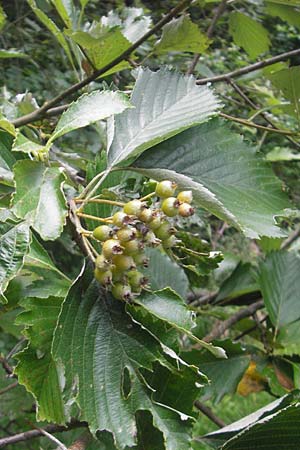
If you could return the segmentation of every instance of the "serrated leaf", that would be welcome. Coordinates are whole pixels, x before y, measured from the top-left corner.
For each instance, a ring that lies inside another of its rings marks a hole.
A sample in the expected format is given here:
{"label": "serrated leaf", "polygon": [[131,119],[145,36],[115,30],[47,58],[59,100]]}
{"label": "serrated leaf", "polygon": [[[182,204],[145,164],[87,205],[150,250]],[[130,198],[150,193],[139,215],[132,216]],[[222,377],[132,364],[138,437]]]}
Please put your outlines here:
{"label": "serrated leaf", "polygon": [[156,44],[155,49],[155,53],[161,54],[174,51],[183,52],[202,53],[209,45],[209,40],[206,35],[202,33],[197,25],[191,21],[190,17],[186,15],[182,15],[181,17],[175,18],[163,27],[161,39]]}
{"label": "serrated leaf", "polygon": [[[78,31],[65,33],[75,42],[81,46],[86,52],[91,62],[95,68],[100,69],[108,64],[129,48],[131,44],[122,33],[119,27],[106,27],[98,23],[89,32],[85,31]],[[130,67],[128,61],[123,61],[105,73],[106,75],[111,74],[124,69]]]}
{"label": "serrated leaf", "polygon": [[143,270],[144,273],[149,280],[150,285],[152,290],[157,290],[162,289],[166,287],[170,287],[182,297],[185,298],[187,294],[189,287],[189,283],[186,275],[181,267],[170,259],[166,254],[164,254],[157,249],[147,249],[147,257],[149,257],[149,265],[147,269]]}
{"label": "serrated leaf", "polygon": [[130,158],[137,156],[150,147],[169,138],[194,125],[206,121],[214,115],[219,106],[219,102],[208,88],[196,86],[193,76],[184,76],[166,69],[161,69],[156,72],[152,72],[148,69],[140,69],[137,74],[137,80],[131,98],[131,103],[136,108],[124,112],[115,118],[113,140],[108,149],[108,165],[112,167]]}
{"label": "serrated leaf", "polygon": [[290,101],[290,105],[287,110],[289,112],[297,118],[299,125],[300,123],[300,66],[295,66],[273,73],[268,76],[274,86],[282,91],[283,95]]}
{"label": "serrated leaf", "polygon": [[265,304],[271,320],[277,330],[283,326],[295,321],[300,318],[300,312],[298,308],[300,285],[299,270],[300,272],[300,258],[296,252],[278,251],[267,254],[266,260],[261,263],[260,267],[259,282]]}
{"label": "serrated leaf", "polygon": [[89,94],[84,94],[71,104],[67,110],[62,115],[49,141],[47,142],[51,142],[69,132],[76,129],[84,127],[115,114],[119,114],[131,106],[127,97],[120,92],[104,91],[94,91]]}
{"label": "serrated leaf", "polygon": [[242,140],[241,136],[232,132],[227,124],[219,119],[215,119],[206,124],[194,127],[150,149],[129,168],[157,180],[169,179],[175,181],[180,189],[189,189],[193,191],[195,203],[211,212],[218,217],[241,229],[248,236],[254,238],[265,236],[282,237],[283,233],[275,224],[275,216],[289,206],[289,201],[281,189],[281,185],[267,164]]}
{"label": "serrated leaf", "polygon": [[60,385],[63,381],[60,377],[59,372],[53,359],[50,352],[52,339],[58,315],[61,308],[62,298],[51,297],[47,299],[27,299],[22,302],[26,310],[18,318],[18,323],[27,326],[26,334],[30,341],[28,347],[17,355],[18,364],[15,370],[20,384],[24,385],[27,390],[32,393],[36,400],[37,404],[37,416],[38,420],[46,420],[61,424],[65,423],[65,416],[64,407],[60,390]]}
{"label": "serrated leaf", "polygon": [[255,58],[261,54],[268,51],[271,43],[269,38],[268,31],[256,20],[242,13],[238,12],[231,12],[229,20],[229,30],[236,44],[244,49],[248,53],[251,58]]}
{"label": "serrated leaf", "polygon": [[266,158],[267,161],[275,162],[286,161],[295,161],[300,160],[300,154],[298,153],[293,153],[292,149],[281,147],[277,147],[267,153]]}
{"label": "serrated leaf", "polygon": [[17,130],[17,132],[13,143],[12,150],[13,151],[27,153],[33,153],[37,152],[38,153],[44,150],[45,147],[30,140]]}
{"label": "serrated leaf", "polygon": [[221,301],[225,299],[233,299],[240,296],[257,291],[259,291],[259,285],[257,281],[255,271],[253,267],[250,263],[242,263],[240,262],[228,278],[222,284],[218,293],[216,300],[216,302]]}
{"label": "serrated leaf", "polygon": [[60,236],[64,225],[67,212],[65,199],[62,190],[62,186],[65,178],[61,169],[56,167],[46,167],[43,163],[29,160],[23,160],[17,162],[14,167],[16,190],[13,200],[13,212],[20,218],[26,219],[44,240],[53,240]]}
{"label": "serrated leaf", "polygon": [[[190,310],[177,293],[168,288],[154,292],[144,292],[141,296],[136,298],[135,302],[157,318],[176,328],[179,331],[188,335],[191,339],[195,341],[214,355],[214,357],[221,358],[226,358],[226,352],[220,347],[213,346],[212,344],[205,342],[193,335],[192,329],[195,325],[194,318],[194,313]],[[128,308],[130,312],[130,307],[128,307]]]}
{"label": "serrated leaf", "polygon": [[13,124],[0,112],[0,128],[1,128],[6,131],[11,135],[14,136],[15,134],[15,128]]}
{"label": "serrated leaf", "polygon": [[114,10],[109,11],[107,17],[102,17],[101,22],[103,25],[112,27],[119,26],[121,27],[122,33],[131,43],[134,43],[150,30],[152,22],[151,16],[145,16],[143,8],[129,7],[123,7],[119,13],[119,14]]}
{"label": "serrated leaf", "polygon": [[30,243],[30,231],[27,223],[14,224],[0,223],[0,292],[1,298],[8,285],[9,281],[14,278],[23,266],[25,256],[28,252]]}
{"label": "serrated leaf", "polygon": [[[160,345],[148,332],[132,322],[124,310],[124,305],[101,291],[90,270],[86,270],[71,288],[61,311],[53,343],[53,354],[62,374],[66,377],[66,383],[63,389],[63,394],[66,402],[76,401],[81,410],[81,418],[88,421],[91,431],[104,430],[111,432],[114,436],[116,447],[121,449],[135,444],[136,436],[136,425],[135,412],[139,410],[149,410],[153,417],[154,425],[163,432],[167,449],[172,450],[190,449],[186,432],[187,424],[183,424],[176,413],[152,402],[151,391],[141,375],[141,368],[153,371],[153,363],[157,361],[164,362],[164,358],[160,352]],[[124,377],[128,379],[125,387],[124,383]]]}
{"label": "serrated leaf", "polygon": [[[263,448],[270,448],[276,450],[290,448],[298,448],[293,446],[294,436],[296,436],[296,443],[299,439],[295,433],[298,428],[294,426],[295,422],[295,417],[292,421],[288,418],[280,423],[285,414],[285,411],[292,407],[295,413],[294,406],[298,409],[299,403],[296,403],[299,398],[299,394],[296,390],[295,392],[280,398],[249,415],[221,429],[208,434],[204,436],[204,441],[211,442],[218,445],[218,448],[227,449],[232,448],[242,450],[250,450],[254,446],[248,446],[247,442],[251,445],[254,440],[256,449],[262,443],[261,438],[263,438]],[[237,447],[230,447],[232,443],[237,443]],[[288,446],[286,444],[288,441],[290,435],[291,439]],[[289,429],[288,423],[294,430]],[[284,429],[284,427],[287,427],[287,434]],[[284,436],[282,442],[280,436]],[[238,440],[242,437],[241,441]],[[264,423],[266,426],[264,429]],[[240,441],[241,447],[239,446]],[[296,414],[298,416],[299,412]]]}

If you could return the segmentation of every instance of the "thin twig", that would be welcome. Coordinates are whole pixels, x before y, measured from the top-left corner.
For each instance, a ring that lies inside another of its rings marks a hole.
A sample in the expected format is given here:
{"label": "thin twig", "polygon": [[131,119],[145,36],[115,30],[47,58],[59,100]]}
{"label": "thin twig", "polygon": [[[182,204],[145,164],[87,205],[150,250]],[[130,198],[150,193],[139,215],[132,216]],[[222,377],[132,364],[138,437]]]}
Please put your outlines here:
{"label": "thin twig", "polygon": [[286,240],[282,243],[281,248],[282,249],[286,250],[287,249],[291,246],[291,244],[295,242],[300,236],[300,225]]}
{"label": "thin twig", "polygon": [[196,400],[194,403],[194,406],[206,416],[219,427],[222,428],[226,426],[225,422],[213,413],[213,411],[207,406],[200,402],[201,401]]}
{"label": "thin twig", "polygon": [[271,132],[284,135],[287,136],[292,136],[299,135],[299,132],[295,132],[288,130],[284,130],[276,128],[268,127],[251,122],[245,119],[238,118],[224,113],[219,113],[220,116],[224,118],[243,125],[249,127],[259,129],[265,131]]}
{"label": "thin twig", "polygon": [[89,76],[77,83],[76,83],[65,90],[51,100],[47,102],[40,108],[22,117],[16,119],[13,123],[16,127],[19,127],[41,119],[49,109],[53,108],[66,98],[75,93],[110,70],[124,60],[130,57],[131,53],[158,31],[174,17],[186,8],[193,0],[183,0],[167,14],[152,28],[120,55],[112,61],[94,72]]}
{"label": "thin twig", "polygon": [[300,49],[294,49],[296,50],[289,51],[264,60],[244,67],[224,74],[218,75],[211,77],[204,78],[197,80],[197,84],[201,85],[209,83],[213,83],[223,81],[228,81],[229,78],[235,78],[252,72],[263,68],[269,66],[278,62],[283,61],[292,57],[300,55]]}
{"label": "thin twig", "polygon": [[245,308],[239,310],[228,319],[216,324],[213,330],[206,336],[202,339],[206,342],[210,342],[215,339],[219,338],[229,329],[236,323],[243,319],[252,315],[259,309],[263,308],[264,304],[263,300],[259,300]]}
{"label": "thin twig", "polygon": [[57,438],[47,431],[41,428],[37,428],[42,434],[42,435],[46,436],[46,437],[57,445],[58,445],[58,448],[62,450],[68,450],[66,446],[59,440]]}
{"label": "thin twig", "polygon": [[[212,37],[214,30],[216,24],[221,16],[224,12],[226,8],[226,5],[228,0],[222,0],[215,12],[208,29],[206,33],[207,38],[209,39]],[[196,53],[191,64],[186,73],[189,75],[193,73],[198,62],[200,57],[200,53]]]}
{"label": "thin twig", "polygon": [[[37,437],[43,436],[42,428],[38,429],[33,429],[28,431],[5,437],[0,439],[0,449],[8,445],[13,444],[24,441],[30,440]],[[43,431],[50,433],[62,432],[81,427],[87,427],[87,423],[83,422],[73,421],[67,427],[56,425],[49,425],[43,428]]]}
{"label": "thin twig", "polygon": [[[248,105],[252,108],[256,110],[260,110],[260,107],[251,100],[241,88],[241,87],[236,84],[232,79],[227,80],[233,88],[237,93],[245,102]],[[269,118],[262,110],[259,114],[267,123],[273,127],[273,128],[278,129],[278,128]],[[298,148],[300,148],[300,144],[290,137],[285,135],[285,138],[294,145]]]}
{"label": "thin twig", "polygon": [[9,377],[15,377],[15,375],[13,373],[13,368],[9,365],[5,357],[0,356],[0,363],[5,371]]}
{"label": "thin twig", "polygon": [[16,387],[17,385],[18,387],[18,381],[14,381],[16,382],[10,384],[4,388],[0,390],[0,395],[1,395]]}

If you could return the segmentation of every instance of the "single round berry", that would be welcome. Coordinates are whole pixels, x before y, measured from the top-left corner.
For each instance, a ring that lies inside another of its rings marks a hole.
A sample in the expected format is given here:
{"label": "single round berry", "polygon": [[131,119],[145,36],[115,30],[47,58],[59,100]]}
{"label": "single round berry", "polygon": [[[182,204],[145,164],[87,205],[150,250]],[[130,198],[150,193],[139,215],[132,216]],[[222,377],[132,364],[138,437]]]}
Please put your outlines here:
{"label": "single round berry", "polygon": [[123,250],[121,246],[120,241],[116,239],[109,239],[103,243],[102,248],[102,252],[105,258],[110,259],[112,256],[120,254],[124,251]]}
{"label": "single round berry", "polygon": [[149,258],[146,257],[144,253],[141,252],[134,255],[133,256],[134,261],[137,266],[142,266],[146,268],[148,267],[149,263]]}
{"label": "single round berry", "polygon": [[155,230],[156,237],[162,240],[164,240],[168,238],[172,234],[176,232],[176,229],[170,225],[168,221],[164,221],[157,230]]}
{"label": "single round berry", "polygon": [[142,209],[142,210],[138,216],[139,220],[148,224],[153,218],[153,213],[151,209],[146,207]]}
{"label": "single round berry", "polygon": [[115,267],[117,271],[126,271],[130,270],[135,269],[136,265],[133,258],[131,256],[125,255],[115,255],[112,260]]}
{"label": "single round berry", "polygon": [[143,243],[137,239],[134,239],[127,242],[122,243],[122,244],[124,250],[123,251],[124,255],[133,255],[141,251],[144,247]]}
{"label": "single round berry", "polygon": [[193,199],[193,195],[192,191],[188,190],[189,191],[182,191],[177,195],[177,199],[178,199],[180,203],[186,203],[191,204]]}
{"label": "single round berry", "polygon": [[140,290],[147,286],[148,280],[142,273],[136,270],[135,270],[128,272],[127,276],[128,278],[128,280],[133,292],[140,292]]}
{"label": "single round berry", "polygon": [[111,290],[112,294],[116,299],[126,301],[130,301],[132,298],[132,291],[130,286],[119,282],[118,282],[113,285]]}
{"label": "single round berry", "polygon": [[135,238],[137,231],[134,227],[124,227],[126,228],[121,228],[121,229],[117,231],[117,237],[122,243],[125,242],[129,241]]}
{"label": "single round berry", "polygon": [[155,212],[152,219],[149,223],[148,225],[151,230],[157,230],[160,226],[162,224],[162,220],[163,220],[161,216],[156,212]]}
{"label": "single round berry", "polygon": [[195,211],[193,207],[188,203],[183,203],[179,205],[178,211],[179,215],[183,217],[188,217],[194,214]]}
{"label": "single round berry", "polygon": [[100,241],[104,241],[112,237],[113,236],[113,232],[112,228],[106,225],[103,225],[99,226],[93,230],[93,235],[96,239]]}
{"label": "single round berry", "polygon": [[128,224],[131,220],[129,216],[122,211],[117,211],[113,216],[112,221],[113,219],[113,224],[118,227],[121,227]]}
{"label": "single round berry", "polygon": [[101,254],[102,255],[98,255],[95,261],[95,265],[98,270],[103,272],[108,270],[109,268],[110,270],[111,263]]}
{"label": "single round berry", "polygon": [[180,241],[173,235],[170,236],[170,237],[162,241],[162,244],[165,249],[168,249],[173,247],[177,245]]}
{"label": "single round berry", "polygon": [[167,197],[162,203],[161,208],[165,215],[169,217],[173,217],[177,215],[178,212],[179,202],[175,197]]}
{"label": "single round berry", "polygon": [[111,270],[104,271],[100,271],[96,266],[95,272],[94,270],[94,275],[97,281],[103,285],[105,287],[111,286],[112,282],[113,275]]}
{"label": "single round berry", "polygon": [[123,210],[125,214],[137,216],[140,214],[144,206],[143,202],[137,199],[130,201],[124,205]]}
{"label": "single round berry", "polygon": [[165,198],[169,197],[173,195],[175,191],[177,186],[176,183],[173,182],[168,180],[164,180],[164,181],[159,182],[156,187],[155,193],[160,197]]}
{"label": "single round berry", "polygon": [[144,237],[144,239],[145,243],[151,247],[155,247],[161,244],[161,240],[156,237],[155,233],[151,230],[149,230]]}

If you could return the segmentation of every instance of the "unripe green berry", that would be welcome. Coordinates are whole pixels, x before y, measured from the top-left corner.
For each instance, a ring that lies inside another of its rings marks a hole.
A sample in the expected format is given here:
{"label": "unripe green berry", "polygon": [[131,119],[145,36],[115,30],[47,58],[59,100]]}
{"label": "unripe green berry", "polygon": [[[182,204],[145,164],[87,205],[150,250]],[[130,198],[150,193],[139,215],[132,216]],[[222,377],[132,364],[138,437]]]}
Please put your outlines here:
{"label": "unripe green berry", "polygon": [[98,270],[103,272],[108,270],[109,269],[111,265],[110,261],[106,260],[104,256],[104,255],[100,254],[102,255],[98,255],[95,261],[95,265]]}
{"label": "unripe green berry", "polygon": [[162,203],[161,208],[164,213],[169,217],[173,217],[177,215],[178,212],[179,202],[175,197],[167,197]]}
{"label": "unripe green berry", "polygon": [[111,286],[112,282],[113,275],[111,270],[104,271],[100,271],[96,266],[94,273],[94,275],[97,281],[103,285],[105,287]]}
{"label": "unripe green berry", "polygon": [[118,282],[113,285],[111,290],[112,294],[116,299],[125,301],[129,301],[133,298],[131,288],[129,285],[125,285],[119,282]]}
{"label": "unripe green berry", "polygon": [[150,229],[155,231],[156,230],[161,226],[163,218],[162,220],[162,218],[159,214],[155,213],[153,215],[153,219],[150,221],[148,225]]}
{"label": "unripe green berry", "polygon": [[102,252],[105,258],[110,259],[112,256],[120,254],[124,251],[123,250],[121,246],[120,241],[116,239],[109,239],[103,243],[102,248]]}
{"label": "unripe green berry", "polygon": [[143,246],[142,242],[137,239],[134,239],[127,242],[124,242],[122,245],[124,249],[123,251],[124,255],[133,255],[139,252],[143,249],[144,245]]}
{"label": "unripe green berry", "polygon": [[144,204],[140,200],[136,199],[131,201],[130,201],[124,205],[123,210],[125,214],[137,216],[140,214],[143,208]]}
{"label": "unripe green berry", "polygon": [[188,203],[183,203],[179,205],[178,211],[179,215],[183,217],[188,217],[194,214],[195,211],[193,207]]}
{"label": "unripe green berry", "polygon": [[151,230],[149,230],[144,237],[144,242],[145,240],[146,244],[152,247],[156,247],[156,246],[160,245],[161,241],[161,240],[156,237],[155,233]]}
{"label": "unripe green berry", "polygon": [[170,225],[168,221],[164,221],[156,231],[155,229],[155,233],[158,239],[164,240],[168,238],[172,234],[176,232],[176,229]]}
{"label": "unripe green berry", "polygon": [[134,293],[135,292],[140,292],[141,289],[147,286],[148,280],[142,273],[136,270],[134,270],[127,273],[129,283]]}
{"label": "unripe green berry", "polygon": [[180,241],[173,235],[170,236],[170,237],[162,241],[162,244],[165,249],[168,249],[173,247],[177,245]]}
{"label": "unripe green berry", "polygon": [[133,227],[124,227],[126,228],[121,228],[121,229],[117,231],[117,236],[119,240],[123,243],[131,240],[134,239],[137,233],[137,230]]}
{"label": "unripe green berry", "polygon": [[121,227],[130,223],[130,217],[122,211],[117,211],[113,216],[112,221],[113,219],[113,224],[118,227]]}
{"label": "unripe green berry", "polygon": [[148,267],[149,263],[149,258],[146,257],[144,253],[141,252],[134,255],[133,256],[134,261],[136,264],[137,265],[142,266],[146,268]]}
{"label": "unripe green berry", "polygon": [[117,271],[126,271],[130,270],[135,269],[136,265],[133,258],[131,256],[125,255],[117,255],[113,257],[113,264],[114,264]]}
{"label": "unripe green berry", "polygon": [[165,198],[169,197],[173,195],[175,191],[177,186],[176,183],[173,182],[168,180],[164,180],[164,181],[159,182],[156,187],[155,193],[160,197]]}
{"label": "unripe green berry", "polygon": [[153,213],[151,209],[149,208],[143,208],[139,215],[138,216],[139,220],[143,221],[141,222],[149,223],[153,218]]}
{"label": "unripe green berry", "polygon": [[188,191],[182,191],[177,195],[177,199],[178,199],[180,203],[186,203],[191,204],[193,199],[193,194],[191,190],[186,190]]}
{"label": "unripe green berry", "polygon": [[102,226],[99,226],[93,230],[93,235],[96,239],[100,241],[104,241],[112,237],[113,233],[113,231],[110,226],[104,225],[100,225]]}

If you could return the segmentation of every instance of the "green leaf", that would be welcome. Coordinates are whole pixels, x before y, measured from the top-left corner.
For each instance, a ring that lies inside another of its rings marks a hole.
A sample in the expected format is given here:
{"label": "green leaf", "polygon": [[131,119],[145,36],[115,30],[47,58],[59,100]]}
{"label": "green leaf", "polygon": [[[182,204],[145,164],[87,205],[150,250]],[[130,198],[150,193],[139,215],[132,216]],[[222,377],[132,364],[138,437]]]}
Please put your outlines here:
{"label": "green leaf", "polygon": [[[192,329],[195,325],[194,318],[194,314],[187,306],[177,293],[168,288],[154,292],[144,292],[141,296],[136,298],[135,302],[157,318],[165,322],[188,336],[210,352],[217,358],[226,358],[226,352],[220,347],[216,347],[199,339],[192,334]],[[130,307],[128,307],[128,308],[130,312]]]}
{"label": "green leaf", "polygon": [[269,75],[270,80],[274,86],[282,91],[283,95],[290,101],[290,107],[286,110],[297,118],[299,125],[300,123],[300,69],[299,65],[294,67],[284,69]]}
{"label": "green leaf", "polygon": [[145,16],[143,8],[129,7],[123,7],[119,13],[119,14],[114,10],[110,11],[107,17],[102,17],[100,22],[104,25],[112,27],[119,26],[121,27],[122,34],[132,43],[134,43],[150,30],[152,22],[151,16]]}
{"label": "green leaf", "polygon": [[[278,17],[282,20],[285,21],[291,25],[299,28],[300,26],[300,12],[296,9],[294,7],[282,4],[280,4],[275,1],[270,1],[268,0],[266,3],[266,13],[271,15],[272,16]],[[300,6],[300,1],[299,4]]]}
{"label": "green leaf", "polygon": [[11,135],[5,131],[0,130],[0,183],[9,186],[13,186],[13,175],[12,168],[16,160],[11,152],[11,148],[13,139]]}
{"label": "green leaf", "polygon": [[74,5],[72,0],[51,0],[52,3],[55,7],[61,18],[65,24],[66,27],[71,28],[72,28],[75,11]]}
{"label": "green leaf", "polygon": [[84,94],[71,104],[68,109],[64,112],[59,120],[55,129],[48,143],[53,141],[59,137],[73,130],[84,127],[115,114],[119,114],[129,107],[130,109],[130,103],[127,97],[123,94],[119,92],[105,91],[94,91],[89,94]]}
{"label": "green leaf", "polygon": [[[121,31],[118,27],[114,27],[110,28],[97,24],[93,29],[88,32],[78,31],[70,33],[71,32],[65,32],[73,41],[80,45],[82,49],[86,51],[87,55],[95,68],[100,69],[108,64],[130,47],[131,43],[123,35]],[[107,75],[111,74],[129,67],[129,63],[127,61],[123,61],[104,74]]]}
{"label": "green leaf", "polygon": [[259,285],[256,279],[254,267],[249,263],[239,263],[238,265],[231,274],[225,281],[221,286],[218,295],[216,299],[217,302],[226,299],[231,299],[250,293],[254,292],[259,291]]}
{"label": "green leaf", "polygon": [[[232,448],[226,446],[226,445],[230,443],[232,437],[232,443],[237,437],[237,443],[239,437],[249,432],[250,430],[249,440],[252,444],[252,427],[257,427],[253,430],[260,430],[264,423],[268,423],[270,419],[277,416],[277,414],[293,405],[299,399],[299,391],[294,392],[278,399],[243,418],[217,431],[205,435],[203,440],[216,445],[220,448]],[[298,447],[282,446],[279,439],[282,429],[279,433],[275,433],[276,426],[273,433],[268,433],[269,442],[272,443],[272,447],[266,447],[267,442],[264,442],[262,448],[279,449],[296,448]],[[264,437],[264,430],[262,433],[258,433],[254,438],[254,440]],[[242,448],[238,447],[240,450],[249,448],[245,442]],[[278,448],[275,444],[274,440],[272,440],[272,434],[278,442]],[[257,441],[255,447],[259,447],[259,443],[262,441]],[[289,431],[293,436],[296,429],[294,428],[293,432]],[[288,426],[288,422],[282,425]],[[293,421],[289,422],[292,426]],[[265,430],[268,431],[268,426]],[[224,447],[221,445],[225,443]],[[287,440],[284,441],[286,444]]]}
{"label": "green leaf", "polygon": [[45,147],[34,142],[30,140],[22,134],[21,134],[19,130],[18,129],[13,143],[12,150],[13,151],[27,153],[33,153],[33,154],[42,152],[45,148]]}
{"label": "green leaf", "polygon": [[157,290],[162,289],[166,287],[170,287],[182,297],[185,298],[187,294],[189,287],[189,283],[183,269],[174,262],[165,254],[161,252],[157,249],[148,249],[147,253],[147,257],[149,257],[149,267],[143,271],[148,279],[151,285],[151,290]]}
{"label": "green leaf", "polygon": [[284,5],[291,6],[299,7],[300,5],[300,0],[272,0],[273,3]]}
{"label": "green leaf", "polygon": [[86,270],[71,288],[62,308],[53,343],[53,355],[66,381],[63,390],[65,401],[69,403],[75,400],[81,410],[81,419],[88,421],[91,431],[106,430],[113,434],[116,446],[121,449],[127,446],[134,446],[136,439],[136,423],[135,412],[139,410],[149,410],[153,417],[154,426],[161,430],[166,442],[166,448],[170,450],[189,450],[188,436],[186,432],[188,425],[174,412],[154,403],[151,398],[151,391],[142,376],[141,369],[152,371],[154,362],[159,361],[164,364],[159,343],[145,330],[131,320],[124,310],[124,305],[101,291],[90,270]]}
{"label": "green leaf", "polygon": [[24,300],[22,304],[26,310],[18,318],[18,324],[22,324],[26,326],[26,335],[30,341],[28,347],[17,355],[18,364],[15,370],[20,384],[24,385],[27,390],[32,393],[36,400],[37,404],[37,416],[38,420],[43,420],[52,421],[59,424],[65,423],[65,416],[64,407],[60,390],[60,385],[63,381],[50,352],[52,339],[58,315],[61,308],[62,298],[51,297],[46,300],[44,299],[33,298]]}
{"label": "green leaf", "polygon": [[275,147],[274,149],[267,153],[266,158],[267,161],[275,162],[284,161],[295,161],[300,160],[300,154],[298,153],[293,153],[292,149],[281,147]]}
{"label": "green leaf", "polygon": [[288,199],[281,189],[281,185],[267,164],[242,140],[241,136],[232,132],[227,124],[218,118],[206,124],[192,128],[150,149],[134,162],[134,167],[129,168],[157,180],[169,179],[176,181],[180,189],[189,189],[193,191],[195,203],[211,212],[218,217],[241,229],[248,236],[254,238],[261,236],[283,237],[283,233],[275,224],[274,217],[285,208],[289,207]]}
{"label": "green leaf", "polygon": [[189,16],[183,15],[180,18],[174,19],[163,27],[161,39],[156,43],[155,50],[156,53],[161,54],[174,51],[178,52],[182,52],[203,53],[209,45],[209,40],[206,35],[202,33],[197,25],[190,20]]}
{"label": "green leaf", "polygon": [[9,281],[15,277],[22,267],[24,262],[24,259],[29,249],[30,241],[30,231],[27,223],[16,224],[0,223],[0,292],[1,298],[8,285]]}
{"label": "green leaf", "polygon": [[29,56],[17,50],[13,49],[3,50],[5,49],[0,49],[0,59],[15,58],[28,58]]}
{"label": "green leaf", "polygon": [[229,20],[229,30],[234,40],[235,44],[241,47],[248,53],[251,58],[255,58],[261,54],[267,52],[271,44],[267,30],[256,20],[242,13],[238,12],[231,12]]}
{"label": "green leaf", "polygon": [[148,69],[138,71],[136,84],[132,93],[131,102],[135,108],[127,111],[115,118],[114,128],[115,132],[108,150],[108,165],[112,167],[133,156],[137,156],[150,147],[169,138],[194,125],[206,121],[215,114],[219,106],[219,102],[207,87],[196,86],[193,76],[184,76],[164,68],[156,72],[152,72]]}
{"label": "green leaf", "polygon": [[65,178],[61,169],[56,167],[46,167],[43,163],[29,160],[23,160],[17,162],[14,167],[16,190],[13,200],[13,211],[17,217],[26,219],[44,240],[53,240],[60,236],[64,225],[67,212],[65,200],[62,190],[62,186]]}
{"label": "green leaf", "polygon": [[205,351],[205,353],[194,350],[181,355],[186,361],[200,367],[203,372],[211,382],[208,385],[203,387],[202,394],[206,399],[213,399],[214,404],[219,403],[224,396],[228,394],[234,394],[241,379],[249,365],[250,361],[250,356],[246,354],[240,344],[234,344],[230,340],[218,341],[218,342],[226,351],[228,358],[226,359],[216,359],[209,352]]}
{"label": "green leaf", "polygon": [[261,263],[260,268],[259,282],[266,307],[272,322],[276,330],[300,318],[300,312],[298,306],[299,299],[300,281],[299,275],[300,267],[300,258],[296,252],[280,251],[276,251],[268,254],[264,262]]}
{"label": "green leaf", "polygon": [[66,53],[72,65],[73,65],[73,59],[67,42],[63,34],[54,22],[39,8],[38,7],[36,3],[36,0],[27,0],[28,3],[31,8],[38,18],[43,24],[52,34],[55,37]]}
{"label": "green leaf", "polygon": [[4,26],[6,21],[6,16],[7,18],[5,11],[4,11],[2,6],[0,4],[0,31],[2,30]]}
{"label": "green leaf", "polygon": [[[15,134],[15,128],[13,124],[0,112],[0,128],[1,128],[6,131],[10,134],[14,136]],[[1,146],[1,142],[0,144]]]}

